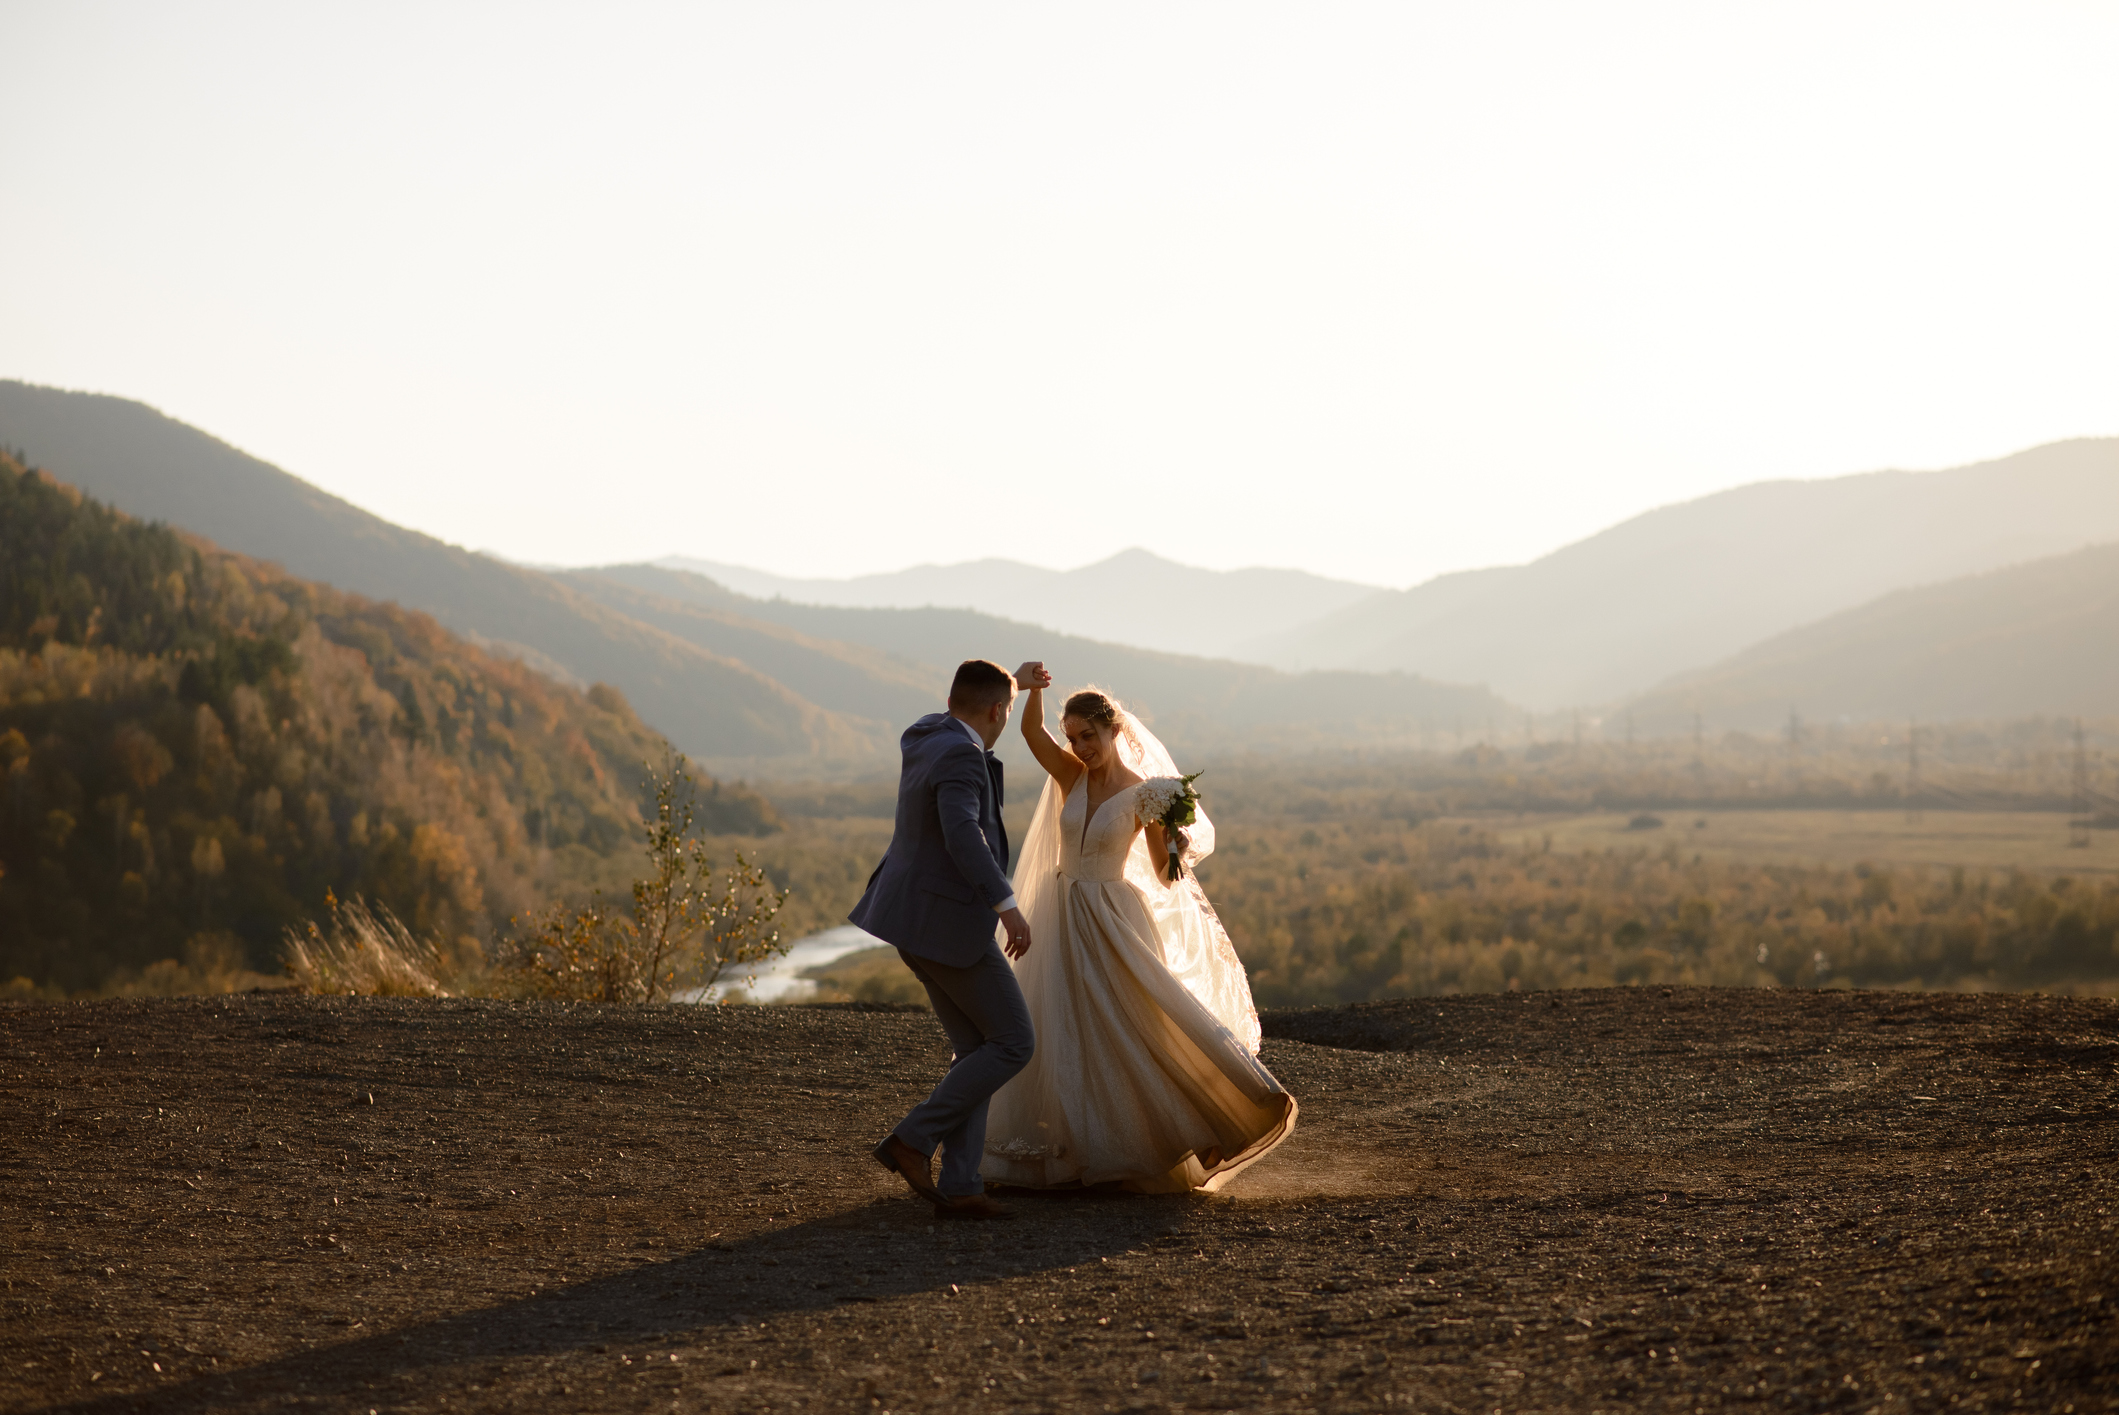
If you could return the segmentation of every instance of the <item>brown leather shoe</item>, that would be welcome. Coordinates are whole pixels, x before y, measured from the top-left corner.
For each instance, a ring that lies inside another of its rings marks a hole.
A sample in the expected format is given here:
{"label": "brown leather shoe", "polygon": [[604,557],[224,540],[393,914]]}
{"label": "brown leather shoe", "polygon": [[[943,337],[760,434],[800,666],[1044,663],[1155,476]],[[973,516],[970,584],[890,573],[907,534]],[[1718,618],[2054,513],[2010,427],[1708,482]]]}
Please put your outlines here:
{"label": "brown leather shoe", "polygon": [[900,1175],[920,1198],[939,1206],[947,1202],[931,1181],[930,1160],[891,1133],[871,1151],[880,1165]]}
{"label": "brown leather shoe", "polygon": [[933,1210],[937,1219],[959,1221],[1005,1220],[1016,1217],[1015,1212],[982,1194],[940,1200]]}

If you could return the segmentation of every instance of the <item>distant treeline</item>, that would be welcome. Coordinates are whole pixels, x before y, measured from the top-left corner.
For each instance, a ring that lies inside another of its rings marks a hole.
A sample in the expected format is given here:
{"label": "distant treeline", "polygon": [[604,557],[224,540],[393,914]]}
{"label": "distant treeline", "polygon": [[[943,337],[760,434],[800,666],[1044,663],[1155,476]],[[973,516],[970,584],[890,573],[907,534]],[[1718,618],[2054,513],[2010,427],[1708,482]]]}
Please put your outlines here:
{"label": "distant treeline", "polygon": [[[1350,812],[1412,822],[1465,812],[1567,812],[1703,808],[2071,810],[2109,817],[2119,808],[2119,719],[2084,720],[2079,746],[2074,719],[2051,717],[1991,722],[1795,725],[1776,737],[1731,731],[1692,739],[1656,738],[1632,743],[1570,738],[1515,737],[1500,746],[1481,735],[1458,747],[1449,731],[1428,732],[1428,747],[1188,757],[1186,769],[1204,766],[1217,813],[1307,814],[1321,820]],[[888,818],[894,807],[895,777],[859,781],[766,783],[759,788],[790,818]],[[1010,814],[1027,820],[1041,782],[1034,768],[1010,774]]]}
{"label": "distant treeline", "polygon": [[1770,865],[1688,860],[1674,847],[1573,855],[1504,849],[1491,834],[1472,826],[1344,812],[1312,822],[1224,819],[1221,847],[1199,871],[1249,970],[1261,1005],[1331,1003],[1450,992],[1629,984],[2112,989],[2119,978],[2119,881],[1904,868]]}
{"label": "distant treeline", "polygon": [[1993,722],[1842,724],[1812,725],[1793,718],[1776,737],[1737,732],[1626,743],[1568,736],[1540,739],[1520,733],[1501,746],[1482,735],[1459,747],[1450,733],[1430,733],[1430,750],[1234,758],[1211,763],[1224,807],[1331,814],[1351,808],[1411,821],[1464,811],[1578,811],[1697,807],[1896,808],[2081,811],[2101,815],[2119,808],[2119,720],[2082,721],[2055,717]]}
{"label": "distant treeline", "polygon": [[[1217,763],[1200,781],[1222,826],[1220,850],[1200,869],[1265,1002],[1281,1005],[1451,991],[1637,982],[2014,988],[2119,985],[2119,882],[1913,868],[1768,865],[1690,860],[1671,847],[1579,855],[1507,852],[1481,827],[1437,819],[1452,813],[1632,809],[1670,804],[1862,808],[1980,804],[1989,808],[2066,809],[2079,759],[2073,722],[2034,720],[1920,729],[1917,790],[1909,794],[1907,729],[1837,727],[1774,741],[1733,733],[1695,743],[1576,744],[1571,740],[1366,759],[1327,756]],[[2091,788],[2086,809],[2098,810],[2109,725],[2083,735],[2080,757]]]}
{"label": "distant treeline", "polygon": [[[611,688],[578,693],[453,637],[425,615],[351,596],[122,516],[0,456],[0,975],[63,991],[104,986],[161,959],[204,956],[272,971],[282,931],[320,913],[328,891],[381,903],[422,934],[467,948],[490,940],[511,915],[551,896],[626,880],[637,848],[643,766],[663,745]],[[700,804],[709,829],[755,834],[776,828],[772,809],[750,791],[708,783]]]}

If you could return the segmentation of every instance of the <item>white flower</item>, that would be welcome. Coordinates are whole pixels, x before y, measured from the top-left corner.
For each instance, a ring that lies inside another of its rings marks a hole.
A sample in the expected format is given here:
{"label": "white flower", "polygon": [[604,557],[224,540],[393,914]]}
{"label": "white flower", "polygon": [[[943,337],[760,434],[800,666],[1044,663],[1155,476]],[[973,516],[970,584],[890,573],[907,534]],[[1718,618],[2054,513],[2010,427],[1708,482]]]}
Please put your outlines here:
{"label": "white flower", "polygon": [[1164,776],[1147,779],[1138,787],[1137,812],[1142,820],[1159,821],[1186,793],[1186,787],[1181,778]]}

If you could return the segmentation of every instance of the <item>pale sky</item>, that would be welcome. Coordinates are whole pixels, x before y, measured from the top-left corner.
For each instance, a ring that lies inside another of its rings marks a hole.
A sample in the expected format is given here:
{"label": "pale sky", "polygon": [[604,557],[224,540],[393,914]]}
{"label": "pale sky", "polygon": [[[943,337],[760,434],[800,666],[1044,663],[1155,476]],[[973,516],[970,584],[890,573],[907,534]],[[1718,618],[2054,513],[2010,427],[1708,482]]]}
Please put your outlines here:
{"label": "pale sky", "polygon": [[848,574],[996,554],[1070,568],[1136,543],[1192,565],[1289,565],[1388,585],[1537,555],[1651,506],[1762,478],[1957,464],[2119,426],[2119,5],[2000,4],[923,4],[586,5],[0,3],[8,97],[0,128],[0,376],[138,397],[400,523],[528,560],[581,564],[685,553],[800,575]]}

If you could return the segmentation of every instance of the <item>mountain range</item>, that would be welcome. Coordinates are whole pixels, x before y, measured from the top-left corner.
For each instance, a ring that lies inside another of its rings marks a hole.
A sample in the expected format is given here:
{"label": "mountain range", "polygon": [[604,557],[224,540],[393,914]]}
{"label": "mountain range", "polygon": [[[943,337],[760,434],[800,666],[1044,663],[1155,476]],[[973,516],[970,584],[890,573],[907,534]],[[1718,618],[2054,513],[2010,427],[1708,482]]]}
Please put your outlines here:
{"label": "mountain range", "polygon": [[1266,634],[1231,649],[1234,655],[1291,669],[1353,666],[1395,668],[1446,680],[1486,683],[1503,696],[1543,711],[1610,703],[1804,625],[1900,591],[2119,539],[2119,437],[2053,443],[1997,460],[1936,472],[1887,471],[1822,480],[1757,483],[1644,513],[1525,565],[1446,574],[1403,592],[1383,592],[1295,629]]}
{"label": "mountain range", "polygon": [[[1231,650],[1255,640],[1289,632],[1375,595],[1376,587],[1286,569],[1252,568],[1220,572],[1185,566],[1136,547],[1080,569],[1060,572],[998,557],[840,579],[795,579],[715,561],[672,555],[654,563],[664,568],[694,572],[752,598],[851,608],[970,608],[1084,637],[1191,655],[1245,657]],[[1143,605],[1171,606],[1171,613],[1142,613]]]}
{"label": "mountain range", "polygon": [[[2076,439],[1957,469],[1759,483],[1646,513],[1526,565],[1448,574],[1405,591],[1379,591],[1294,571],[1205,572],[1134,551],[1071,573],[994,560],[837,581],[778,580],[718,559],[551,570],[511,564],[391,524],[137,402],[0,382],[0,441],[128,513],[170,522],[313,579],[428,611],[450,628],[566,683],[610,682],[671,739],[718,773],[787,778],[861,775],[888,769],[898,726],[940,700],[951,664],[968,655],[1047,659],[1065,684],[1096,682],[1139,704],[1172,742],[1189,750],[1407,746],[1533,711],[1631,712],[1637,731],[1689,730],[1695,710],[1713,727],[1771,727],[1788,715],[1965,717],[2114,712],[2119,698],[2098,671],[2115,632],[2105,557],[2084,548],[2119,542],[2119,438]],[[1205,642],[1228,643],[1243,625],[1270,627],[1221,658],[1109,641],[1140,630],[1136,601],[1106,608],[1095,636],[1059,628],[1106,584],[1179,596]],[[798,596],[934,600],[923,608],[822,602]]]}
{"label": "mountain range", "polygon": [[[798,683],[821,704],[849,711],[882,703],[896,707],[895,722],[932,707],[967,642],[1007,664],[1042,657],[1065,685],[1099,683],[1141,709],[1163,736],[1192,749],[1284,749],[1350,745],[1409,746],[1452,724],[1483,721],[1513,710],[1484,689],[1454,687],[1399,673],[1315,671],[1291,675],[1258,665],[1169,654],[1089,639],[964,609],[864,609],[748,599],[700,575],[649,564],[562,573],[569,586],[643,621],[721,652],[741,652],[784,682]],[[858,679],[841,668],[857,652],[868,667]],[[779,632],[768,644],[766,626]]]}
{"label": "mountain range", "polygon": [[[657,565],[698,571],[743,592],[821,606],[1011,603],[1022,618],[1062,628],[1071,613],[1121,639],[1153,630],[1172,646],[1208,641],[1228,657],[1293,670],[1383,666],[1442,680],[1488,683],[1500,695],[1546,713],[1636,699],[1637,728],[1665,721],[1671,693],[1720,705],[1723,691],[1705,692],[1709,666],[1730,658],[1727,711],[1747,724],[1813,699],[1820,714],[1888,703],[1986,715],[2055,694],[2046,707],[2081,701],[2079,670],[2033,673],[2005,685],[1949,691],[1911,668],[1910,649],[1867,661],[1863,688],[1795,665],[1808,646],[1844,632],[1836,619],[1883,598],[2119,540],[2119,438],[2061,441],[1997,460],[1938,472],[1889,471],[1822,480],[1763,482],[1647,512],[1525,565],[1446,574],[1404,591],[1376,590],[1290,571],[1211,572],[1180,566],[1138,549],[1071,573],[994,559],[838,580],[793,580],[729,564],[670,557]],[[1172,594],[1194,608],[1181,618],[1146,622],[1124,610],[1140,594]],[[2014,581],[1975,579],[1962,588],[1973,597]],[[1952,636],[1938,623],[1931,637],[1945,660]],[[2025,643],[2057,630],[2042,618]]]}
{"label": "mountain range", "polygon": [[908,717],[940,706],[953,665],[964,657],[1047,658],[1065,683],[1097,682],[1148,710],[1176,746],[1406,744],[1449,720],[1479,721],[1509,709],[1484,688],[1449,686],[1402,673],[1300,672],[1104,643],[968,609],[838,609],[750,598],[697,575],[647,565],[556,573],[505,562],[395,525],[136,401],[0,381],[0,439],[54,476],[132,516],[177,526],[310,579],[428,612],[449,629],[568,683],[608,682],[679,747],[721,774],[820,776],[889,769],[896,737]]}

